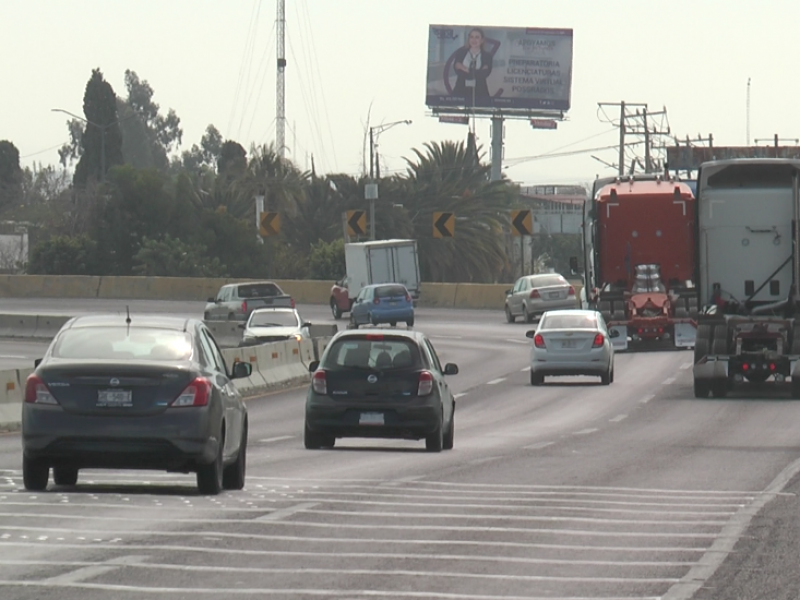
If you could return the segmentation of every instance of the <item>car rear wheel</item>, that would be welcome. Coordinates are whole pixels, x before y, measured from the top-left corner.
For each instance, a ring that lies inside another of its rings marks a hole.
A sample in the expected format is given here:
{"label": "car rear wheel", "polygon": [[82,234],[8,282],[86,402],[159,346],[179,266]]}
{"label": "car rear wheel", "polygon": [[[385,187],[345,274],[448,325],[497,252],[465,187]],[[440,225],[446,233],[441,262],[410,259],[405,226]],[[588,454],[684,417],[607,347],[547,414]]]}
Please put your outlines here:
{"label": "car rear wheel", "polygon": [[220,443],[219,443],[217,455],[212,463],[199,466],[197,473],[197,487],[201,494],[208,495],[215,495],[219,494],[223,487],[223,459],[224,435],[222,432],[219,437]]}
{"label": "car rear wheel", "polygon": [[444,443],[443,428],[442,422],[440,421],[435,431],[426,437],[426,450],[430,452],[441,452]]}
{"label": "car rear wheel", "polygon": [[335,444],[335,437],[328,435],[316,433],[311,430],[306,422],[304,429],[304,445],[306,449],[314,450],[324,448],[332,448]]}
{"label": "car rear wheel", "polygon": [[453,449],[454,443],[455,416],[453,411],[451,417],[450,424],[447,433],[443,438],[443,449],[448,450]]}
{"label": "car rear wheel", "polygon": [[410,328],[414,326],[415,321],[413,318],[407,321],[406,322],[407,327]]}
{"label": "car rear wheel", "polygon": [[536,373],[532,370],[530,372],[530,384],[533,386],[537,386],[542,384],[544,380],[544,376],[540,374]]}
{"label": "car rear wheel", "polygon": [[342,317],[342,313],[341,309],[338,305],[337,301],[332,297],[330,300],[330,304],[333,317],[336,321]]}
{"label": "car rear wheel", "polygon": [[527,306],[523,306],[523,314],[524,322],[528,323],[532,323],[534,319],[534,315],[529,313],[527,309]]}
{"label": "car rear wheel", "polygon": [[77,484],[79,470],[77,468],[63,467],[54,467],[53,474],[54,481],[56,485],[73,486]]}
{"label": "car rear wheel", "polygon": [[371,312],[369,315],[369,321],[373,326],[377,326],[378,324],[378,322],[374,315]]}
{"label": "car rear wheel", "polygon": [[23,483],[26,490],[31,491],[42,491],[46,490],[49,478],[49,466],[41,460],[31,459],[23,456]]}
{"label": "car rear wheel", "polygon": [[351,312],[349,323],[349,328],[352,329],[358,329],[359,326],[354,315]]}
{"label": "car rear wheel", "polygon": [[506,319],[508,323],[513,323],[516,321],[516,317],[512,314],[508,305],[505,306],[505,311]]}
{"label": "car rear wheel", "polygon": [[610,384],[612,380],[612,375],[611,368],[609,368],[609,370],[605,373],[601,375],[601,384],[604,385],[610,385]]}
{"label": "car rear wheel", "polygon": [[223,474],[223,488],[227,490],[240,490],[244,488],[246,475],[246,455],[248,439],[248,427],[246,422],[243,428],[239,451],[235,462],[224,469]]}

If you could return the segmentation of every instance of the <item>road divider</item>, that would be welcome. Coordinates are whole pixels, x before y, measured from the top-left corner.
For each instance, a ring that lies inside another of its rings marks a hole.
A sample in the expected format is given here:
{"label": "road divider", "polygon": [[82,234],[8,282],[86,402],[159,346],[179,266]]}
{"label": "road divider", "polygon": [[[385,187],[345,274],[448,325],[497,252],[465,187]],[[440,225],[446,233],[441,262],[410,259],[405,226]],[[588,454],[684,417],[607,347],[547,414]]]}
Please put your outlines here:
{"label": "road divider", "polygon": [[[143,299],[147,300],[204,301],[209,297],[215,296],[222,285],[250,281],[245,279],[214,278],[87,276],[25,275],[0,275],[0,297],[29,298],[93,298],[127,300]],[[503,310],[506,292],[513,284],[438,283],[422,282],[418,306],[437,308],[462,308]],[[291,295],[297,303],[329,305],[333,281],[291,280],[274,280],[283,290]],[[579,282],[572,281],[577,295],[582,287]]]}
{"label": "road divider", "polygon": [[[310,381],[311,375],[308,369],[309,365],[328,344],[330,337],[322,337],[317,339],[289,340],[242,348],[229,348],[221,350],[229,370],[235,362],[248,362],[252,367],[251,377],[234,380],[234,384],[244,397],[253,398],[270,392],[302,385]],[[34,368],[0,371],[0,430],[10,431],[19,429],[26,381]]]}

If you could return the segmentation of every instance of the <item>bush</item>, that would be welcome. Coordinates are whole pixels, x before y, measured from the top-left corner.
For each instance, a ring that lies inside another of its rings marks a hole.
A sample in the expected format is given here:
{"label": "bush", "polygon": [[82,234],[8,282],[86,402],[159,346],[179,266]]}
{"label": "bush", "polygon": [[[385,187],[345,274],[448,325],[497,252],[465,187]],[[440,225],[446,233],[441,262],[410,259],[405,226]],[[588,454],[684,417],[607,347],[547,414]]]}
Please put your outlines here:
{"label": "bush", "polygon": [[27,271],[31,274],[66,275],[94,275],[101,274],[96,242],[86,235],[78,236],[55,236],[39,243],[32,250],[30,263]]}

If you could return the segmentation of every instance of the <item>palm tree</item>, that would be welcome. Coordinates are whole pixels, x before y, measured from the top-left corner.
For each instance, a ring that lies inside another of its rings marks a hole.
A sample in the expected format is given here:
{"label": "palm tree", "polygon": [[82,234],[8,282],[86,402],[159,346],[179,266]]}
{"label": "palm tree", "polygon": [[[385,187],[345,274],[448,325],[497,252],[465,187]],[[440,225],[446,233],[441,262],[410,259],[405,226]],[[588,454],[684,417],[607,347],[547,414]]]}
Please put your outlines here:
{"label": "palm tree", "polygon": [[241,196],[239,206],[235,209],[236,214],[250,209],[249,214],[255,215],[253,198],[257,196],[265,196],[265,210],[279,212],[285,215],[290,215],[296,210],[297,204],[302,198],[309,173],[300,171],[290,160],[280,157],[272,144],[258,147],[252,146],[246,171],[241,178],[236,181],[235,187]]}
{"label": "palm tree", "polygon": [[[504,230],[509,226],[509,210],[516,197],[516,187],[507,180],[489,181],[490,166],[479,162],[482,157],[469,151],[464,143],[453,142],[425,143],[425,153],[414,148],[415,160],[406,159],[407,169],[402,194],[405,198],[404,206],[413,225],[420,252],[420,260],[423,279],[430,281],[492,282],[508,265]],[[433,239],[432,234],[433,212],[453,212],[456,217],[455,235],[449,239]]]}

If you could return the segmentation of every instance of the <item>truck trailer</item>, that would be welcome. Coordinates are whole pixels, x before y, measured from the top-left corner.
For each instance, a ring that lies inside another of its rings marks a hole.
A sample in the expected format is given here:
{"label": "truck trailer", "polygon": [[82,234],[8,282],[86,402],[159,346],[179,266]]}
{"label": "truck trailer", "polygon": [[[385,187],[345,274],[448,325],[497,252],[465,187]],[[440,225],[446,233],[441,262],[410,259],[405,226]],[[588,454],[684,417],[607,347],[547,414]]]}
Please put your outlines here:
{"label": "truck trailer", "polygon": [[602,313],[610,328],[620,332],[615,341],[615,349],[664,347],[691,348],[695,342],[695,321],[698,311],[697,291],[694,280],[694,194],[686,183],[659,174],[599,181],[586,207],[584,222],[584,276],[586,305]]}
{"label": "truck trailer", "polygon": [[798,283],[800,279],[800,191],[800,160],[763,158],[722,160],[703,163],[699,169],[696,214],[698,288],[702,305],[698,321],[693,371],[695,397],[724,397],[733,388],[747,382],[756,384],[780,386],[790,379],[791,398],[800,398],[800,325]]}

